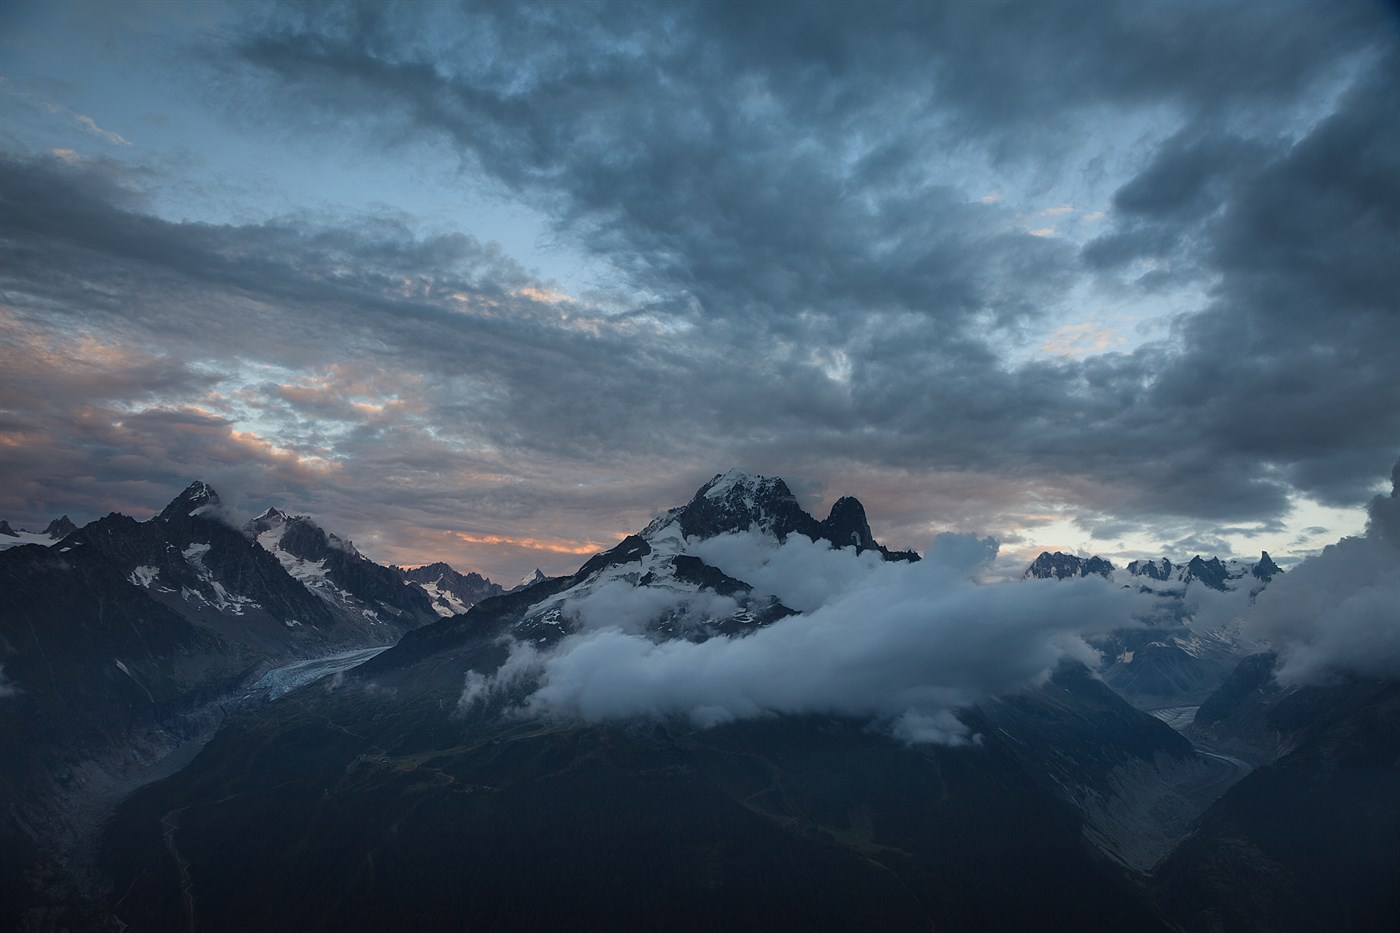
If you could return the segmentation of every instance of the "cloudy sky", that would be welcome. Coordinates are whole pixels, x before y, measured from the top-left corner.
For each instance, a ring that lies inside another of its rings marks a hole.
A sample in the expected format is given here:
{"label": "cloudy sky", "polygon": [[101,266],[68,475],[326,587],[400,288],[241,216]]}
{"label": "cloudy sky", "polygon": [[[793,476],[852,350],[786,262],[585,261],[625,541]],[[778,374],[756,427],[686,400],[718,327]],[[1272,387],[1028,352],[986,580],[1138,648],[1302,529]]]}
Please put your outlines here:
{"label": "cloudy sky", "polygon": [[1383,3],[1183,3],[316,5],[6,2],[0,16],[0,517],[32,528],[65,511],[82,523],[114,509],[145,518],[198,476],[249,515],[270,504],[313,515],[382,562],[446,561],[500,578],[568,571],[731,466],[784,477],[814,513],[844,493],[860,496],[882,541],[922,550],[940,530],[995,535],[1008,568],[1049,547],[1110,556],[1307,553],[1361,528],[1400,451],[1400,18]]}

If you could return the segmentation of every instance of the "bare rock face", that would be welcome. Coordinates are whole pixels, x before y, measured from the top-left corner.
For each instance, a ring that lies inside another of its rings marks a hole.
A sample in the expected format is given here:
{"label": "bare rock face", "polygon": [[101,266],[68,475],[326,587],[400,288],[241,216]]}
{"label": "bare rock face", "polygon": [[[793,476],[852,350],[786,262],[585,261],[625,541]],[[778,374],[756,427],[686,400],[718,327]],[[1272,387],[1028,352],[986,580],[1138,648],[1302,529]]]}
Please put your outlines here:
{"label": "bare rock face", "polygon": [[[506,593],[506,588],[475,572],[460,573],[445,562],[436,562],[410,569],[390,567],[404,580],[421,588],[428,596],[434,610],[443,617],[463,613],[482,600]],[[537,569],[535,578],[530,580],[528,586],[545,579],[544,575]]]}

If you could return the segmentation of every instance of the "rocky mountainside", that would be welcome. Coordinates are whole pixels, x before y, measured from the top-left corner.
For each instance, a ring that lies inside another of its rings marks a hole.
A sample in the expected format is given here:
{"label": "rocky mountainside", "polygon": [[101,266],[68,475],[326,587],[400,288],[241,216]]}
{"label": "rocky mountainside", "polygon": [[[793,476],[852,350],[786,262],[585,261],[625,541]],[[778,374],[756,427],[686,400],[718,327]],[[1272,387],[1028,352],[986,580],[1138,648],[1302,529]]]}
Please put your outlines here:
{"label": "rocky mountainside", "polygon": [[[35,644],[5,658],[0,734],[7,747],[44,748],[26,716],[50,703],[49,732],[125,735],[128,756],[163,753],[130,723],[196,704],[197,674],[217,693],[251,636],[322,640],[339,631],[405,631],[393,646],[320,682],[281,667],[275,702],[234,710],[213,739],[183,770],[133,793],[114,812],[78,866],[45,861],[37,845],[69,816],[30,805],[26,787],[92,784],[93,760],[51,753],[0,773],[9,803],[0,846],[21,854],[0,872],[5,904],[24,903],[38,885],[50,906],[27,907],[21,920],[33,928],[459,930],[464,922],[515,929],[676,927],[680,929],[1169,930],[1388,928],[1395,857],[1395,685],[1357,680],[1321,688],[1279,688],[1270,655],[1252,657],[1220,621],[1278,573],[1267,556],[1242,571],[1227,561],[1143,562],[1135,572],[1050,554],[1028,583],[975,585],[964,557],[995,552],[971,536],[940,536],[924,557],[879,544],[857,499],[841,498],[824,521],[805,513],[782,480],[730,471],[565,577],[533,577],[450,616],[428,598],[474,580],[444,565],[375,571],[351,544],[303,518],[272,509],[238,531],[226,522],[214,491],[196,483],[150,523],[112,515],[47,548],[17,547],[0,557],[0,569],[46,593],[75,650],[57,660],[50,683],[82,686],[61,698],[45,685]],[[1156,678],[1178,697],[1216,688],[1182,732],[1131,704],[1114,688]],[[1103,616],[1087,636],[1110,661],[1101,677],[1077,628],[1041,645],[1041,629],[1062,596],[1073,611]],[[771,699],[805,678],[821,688],[776,706]],[[1236,758],[1229,736],[1251,736],[1259,755]],[[572,706],[545,702],[576,686],[582,699]],[[864,703],[869,693],[898,697],[894,709]],[[410,597],[384,598],[385,573]],[[724,706],[696,683],[720,683]]]}
{"label": "rocky mountainside", "polygon": [[82,832],[90,809],[105,793],[136,780],[188,744],[206,739],[222,714],[221,705],[276,665],[395,642],[403,633],[437,617],[421,590],[403,583],[392,571],[333,547],[321,530],[307,528],[295,546],[311,558],[317,546],[329,552],[316,559],[328,587],[311,586],[288,571],[284,552],[270,551],[228,522],[214,489],[195,481],[149,522],[114,513],[43,545],[24,543],[0,553],[0,663],[6,691],[0,703],[0,813],[4,836],[16,845],[48,847],[71,842]]}
{"label": "rocky mountainside", "polygon": [[313,593],[347,616],[360,618],[376,624],[387,623],[409,628],[435,620],[440,614],[426,592],[416,585],[405,585],[405,576],[395,568],[385,567],[367,559],[350,542],[324,530],[308,516],[291,516],[272,507],[246,525],[245,534],[278,559],[285,571]]}
{"label": "rocky mountainside", "polygon": [[[440,616],[447,617],[463,613],[482,600],[506,593],[505,588],[474,572],[462,574],[444,562],[436,562],[409,569],[391,567],[402,579],[421,588],[428,597],[435,612]],[[537,569],[538,579],[532,578],[522,585],[532,585],[545,577]]]}
{"label": "rocky mountainside", "polygon": [[[124,804],[106,837],[103,857],[126,922],[159,928],[195,919],[205,929],[318,925],[346,929],[454,929],[468,913],[486,926],[537,929],[647,926],[662,916],[678,928],[1163,929],[1161,921],[1128,869],[1152,863],[1174,842],[1235,770],[1204,759],[1164,723],[1134,709],[1072,662],[1038,688],[964,710],[964,724],[977,738],[960,744],[908,744],[858,718],[820,713],[760,718],[700,729],[691,721],[658,715],[601,723],[529,713],[519,706],[535,685],[513,666],[573,638],[588,646],[590,606],[655,646],[735,644],[799,613],[738,567],[728,549],[753,546],[776,560],[778,542],[798,536],[852,551],[873,572],[916,556],[882,547],[869,532],[860,503],[847,498],[824,523],[802,512],[781,480],[731,473],[717,476],[690,500],[562,578],[544,579],[413,632],[332,685],[308,688],[232,721],[190,769]],[[1161,832],[1142,845],[1130,839],[1148,810],[1163,814]],[[187,899],[170,867],[172,845],[198,893]]]}
{"label": "rocky mountainside", "polygon": [[1201,819],[1198,830],[1158,868],[1164,904],[1187,928],[1195,930],[1285,931],[1393,929],[1400,918],[1400,712],[1400,681],[1339,677],[1328,683],[1280,690],[1269,676],[1275,659],[1269,654],[1248,659],[1236,677],[1202,707],[1189,733],[1228,736],[1242,749],[1270,759],[1224,794]]}

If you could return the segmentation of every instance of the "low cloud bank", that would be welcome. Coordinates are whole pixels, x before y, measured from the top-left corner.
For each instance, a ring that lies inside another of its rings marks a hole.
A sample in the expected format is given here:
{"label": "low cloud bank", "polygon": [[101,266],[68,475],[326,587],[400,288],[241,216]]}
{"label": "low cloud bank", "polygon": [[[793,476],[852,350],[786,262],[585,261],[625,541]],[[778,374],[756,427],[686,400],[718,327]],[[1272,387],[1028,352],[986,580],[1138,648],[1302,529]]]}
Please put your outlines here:
{"label": "low cloud bank", "polygon": [[1245,579],[1236,589],[1221,592],[1194,580],[1187,586],[1183,597],[1192,627],[1198,632],[1216,631],[1226,629],[1245,618],[1249,612],[1259,586],[1258,582]]}
{"label": "low cloud bank", "polygon": [[1340,674],[1390,678],[1400,677],[1400,461],[1392,471],[1392,493],[1374,497],[1368,506],[1369,520],[1364,536],[1344,538],[1273,581],[1258,598],[1244,625],[1246,634],[1269,641],[1278,650],[1280,659],[1276,675],[1281,684],[1299,685],[1325,682]]}
{"label": "low cloud bank", "polygon": [[[631,597],[610,589],[581,601],[572,609],[586,624],[547,653],[519,645],[503,668],[491,676],[469,673],[462,699],[465,708],[493,693],[520,685],[535,687],[516,709],[526,715],[579,717],[590,722],[683,714],[701,727],[776,714],[834,714],[876,719],[905,741],[962,744],[972,738],[953,711],[987,697],[1009,693],[1043,681],[1064,657],[1096,665],[1101,659],[1083,638],[1132,624],[1134,612],[1147,608],[1142,595],[1095,578],[979,585],[970,578],[996,555],[996,541],[960,535],[940,535],[921,563],[889,563],[794,536],[782,545],[755,535],[729,535],[696,545],[695,554],[802,611],[741,638],[653,642],[639,633],[639,619],[684,603],[693,610],[693,598],[638,591]],[[613,617],[603,611],[610,603],[620,607]]]}

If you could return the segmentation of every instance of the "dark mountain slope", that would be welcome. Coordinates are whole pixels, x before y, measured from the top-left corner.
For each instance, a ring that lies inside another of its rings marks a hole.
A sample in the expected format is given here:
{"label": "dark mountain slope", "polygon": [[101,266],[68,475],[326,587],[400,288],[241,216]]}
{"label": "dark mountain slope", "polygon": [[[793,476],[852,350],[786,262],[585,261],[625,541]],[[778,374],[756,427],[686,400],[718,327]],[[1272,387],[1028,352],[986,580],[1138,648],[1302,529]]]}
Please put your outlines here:
{"label": "dark mountain slope", "polygon": [[1332,685],[1299,689],[1277,700],[1267,715],[1271,727],[1296,744],[1290,752],[1246,777],[1207,812],[1198,831],[1165,862],[1160,871],[1163,901],[1170,915],[1190,931],[1379,931],[1400,928],[1400,683],[1352,680]]}
{"label": "dark mountain slope", "polygon": [[0,553],[0,661],[8,687],[0,697],[0,822],[10,840],[5,850],[38,852],[34,859],[5,858],[0,886],[30,892],[24,899],[6,899],[42,917],[45,903],[57,904],[53,924],[69,923],[74,898],[64,864],[78,840],[126,789],[183,757],[182,748],[204,742],[218,725],[226,701],[239,702],[243,687],[268,670],[285,663],[393,641],[405,629],[434,617],[423,593],[404,584],[389,569],[375,566],[415,610],[383,621],[348,612],[312,592],[284,569],[278,558],[225,521],[214,489],[195,481],[149,522],[113,514],[66,534],[49,546],[19,545]]}
{"label": "dark mountain slope", "polygon": [[[515,929],[634,929],[664,923],[675,929],[1155,929],[1135,890],[1085,841],[1074,809],[1042,790],[1001,738],[968,748],[911,748],[870,732],[861,723],[813,718],[738,724],[700,732],[678,723],[600,727],[516,720],[492,714],[463,719],[399,688],[342,687],[333,693],[315,688],[230,724],[186,773],[138,794],[119,814],[105,848],[124,918],[134,929],[171,927],[194,910],[200,929],[459,929],[464,919]],[[184,899],[168,839],[183,861],[191,898]]]}
{"label": "dark mountain slope", "polygon": [[575,626],[561,600],[614,588],[722,594],[737,607],[731,617],[699,620],[668,616],[645,626],[653,641],[739,637],[791,611],[685,550],[688,540],[755,528],[775,539],[808,526],[773,480],[725,473],[684,506],[588,561],[575,573],[482,601],[464,615],[428,625],[334,682],[313,686],[233,720],[184,773],[139,793],[120,810],[105,837],[104,859],[123,920],[142,930],[196,923],[200,929],[459,929],[464,922],[515,929],[853,929],[892,930],[1157,929],[1152,909],[1136,881],[1105,853],[1113,818],[1090,812],[1124,783],[1123,773],[1195,761],[1190,746],[1163,724],[1134,710],[1084,671],[1064,670],[1046,686],[966,714],[979,739],[961,747],[904,745],[860,720],[790,715],[699,730],[687,721],[646,719],[607,725],[528,717],[511,710],[534,686],[511,682],[463,706],[464,678],[499,671],[518,640],[547,650]]}

